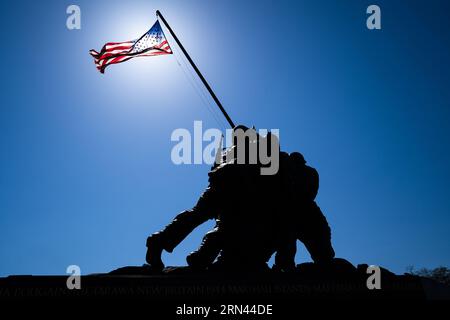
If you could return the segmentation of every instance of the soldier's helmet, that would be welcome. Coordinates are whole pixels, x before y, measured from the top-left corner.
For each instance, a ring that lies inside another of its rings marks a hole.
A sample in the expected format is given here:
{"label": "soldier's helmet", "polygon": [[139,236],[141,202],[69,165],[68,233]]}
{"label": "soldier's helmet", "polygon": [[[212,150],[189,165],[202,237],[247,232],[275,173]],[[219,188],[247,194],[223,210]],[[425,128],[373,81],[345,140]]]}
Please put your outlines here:
{"label": "soldier's helmet", "polygon": [[257,144],[258,146],[259,136],[255,129],[243,125],[239,125],[233,128],[232,137],[232,146],[229,151],[234,155],[234,163],[239,164],[256,164],[258,153]]}
{"label": "soldier's helmet", "polygon": [[266,136],[259,136],[258,147],[261,148],[266,148],[266,150],[264,150],[266,154],[270,154],[273,149],[273,145],[275,147],[274,149],[279,152],[280,151],[280,147],[279,140],[278,136],[272,133],[273,132],[268,132]]}
{"label": "soldier's helmet", "polygon": [[239,130],[243,130],[244,132],[248,130],[250,128],[244,125],[240,124],[241,125],[238,125],[233,128],[233,132],[235,132]]}
{"label": "soldier's helmet", "polygon": [[304,157],[301,153],[297,152],[294,152],[290,153],[290,159],[294,162],[298,164],[306,164],[306,161]]}
{"label": "soldier's helmet", "polygon": [[233,146],[237,146],[239,142],[239,140],[242,136],[240,135],[244,135],[246,137],[257,137],[257,134],[255,129],[254,128],[250,128],[244,125],[237,125],[239,126],[235,126],[232,131],[232,144]]}
{"label": "soldier's helmet", "polygon": [[223,186],[233,184],[233,190],[239,190],[235,184],[239,181],[243,180],[243,177],[254,177],[258,171],[258,149],[257,145],[259,140],[259,136],[254,128],[249,128],[243,125],[239,125],[233,128],[231,146],[221,151],[216,157],[216,161],[208,174],[210,179],[211,184]]}
{"label": "soldier's helmet", "polygon": [[[236,125],[232,130],[232,139],[231,144],[228,148],[224,148],[221,150],[219,150],[216,156],[216,160],[210,171],[210,176],[214,175],[216,172],[220,171],[223,173],[228,170],[221,170],[226,167],[229,169],[230,165],[238,164],[243,162],[247,164],[248,151],[257,144],[258,136],[255,129],[248,127],[244,125]],[[242,156],[242,160],[238,161],[238,156]]]}

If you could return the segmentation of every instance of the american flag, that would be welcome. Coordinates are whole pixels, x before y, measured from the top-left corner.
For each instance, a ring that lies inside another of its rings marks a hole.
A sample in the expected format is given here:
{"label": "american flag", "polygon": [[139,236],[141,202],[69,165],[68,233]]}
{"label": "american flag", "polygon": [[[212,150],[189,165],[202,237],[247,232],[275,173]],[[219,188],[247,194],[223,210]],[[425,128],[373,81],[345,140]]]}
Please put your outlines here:
{"label": "american flag", "polygon": [[168,43],[158,20],[157,20],[150,30],[137,40],[122,42],[110,42],[105,44],[101,50],[100,53],[94,50],[90,50],[90,54],[94,57],[94,61],[98,70],[102,73],[104,73],[105,69],[108,65],[120,63],[135,57],[152,56],[168,54],[172,54],[172,51]]}

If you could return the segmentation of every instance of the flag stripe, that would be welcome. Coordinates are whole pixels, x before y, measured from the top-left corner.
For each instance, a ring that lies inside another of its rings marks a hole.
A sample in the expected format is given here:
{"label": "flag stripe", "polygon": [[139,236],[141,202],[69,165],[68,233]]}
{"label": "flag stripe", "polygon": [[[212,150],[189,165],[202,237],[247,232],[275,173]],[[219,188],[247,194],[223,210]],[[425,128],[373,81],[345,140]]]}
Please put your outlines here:
{"label": "flag stripe", "polygon": [[149,31],[137,40],[122,42],[107,42],[102,48],[100,52],[93,50],[89,52],[93,58],[97,69],[102,73],[104,73],[105,69],[108,65],[120,63],[136,57],[143,57],[160,55],[171,54],[173,53],[158,21],[156,22]]}

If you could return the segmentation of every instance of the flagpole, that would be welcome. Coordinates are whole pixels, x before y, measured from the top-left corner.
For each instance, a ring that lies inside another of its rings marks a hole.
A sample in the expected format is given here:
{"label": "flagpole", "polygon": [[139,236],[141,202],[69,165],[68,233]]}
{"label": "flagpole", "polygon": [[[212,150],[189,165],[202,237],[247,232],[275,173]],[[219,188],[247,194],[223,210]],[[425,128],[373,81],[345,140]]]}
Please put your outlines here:
{"label": "flagpole", "polygon": [[186,57],[208,91],[219,108],[225,117],[232,128],[236,127],[228,114],[217,97],[204,77],[183,46],[176,35],[159,10],[157,10],[156,13],[157,17],[160,17],[162,21],[167,28],[174,39]]}

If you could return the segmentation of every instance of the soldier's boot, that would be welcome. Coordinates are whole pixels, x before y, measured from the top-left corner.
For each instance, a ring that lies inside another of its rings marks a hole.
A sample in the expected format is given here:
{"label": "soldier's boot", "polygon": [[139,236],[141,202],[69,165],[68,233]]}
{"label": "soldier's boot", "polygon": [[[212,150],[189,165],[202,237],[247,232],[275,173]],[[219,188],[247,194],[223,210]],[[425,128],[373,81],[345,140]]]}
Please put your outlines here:
{"label": "soldier's boot", "polygon": [[217,257],[222,248],[222,235],[218,228],[216,228],[207,233],[204,237],[201,244],[197,250],[190,253],[186,258],[186,260],[189,266],[196,269],[205,269],[213,263]]}
{"label": "soldier's boot", "polygon": [[335,253],[331,243],[331,239],[325,236],[325,237],[317,239],[317,237],[314,239],[308,239],[303,241],[306,248],[310,254],[313,261],[318,264],[323,265],[327,265],[333,262],[335,255]]}
{"label": "soldier's boot", "polygon": [[335,256],[335,253],[331,241],[331,231],[326,218],[315,202],[313,202],[309,213],[310,215],[310,222],[308,226],[308,231],[304,236],[303,242],[315,263],[326,265],[332,263]]}
{"label": "soldier's boot", "polygon": [[161,270],[164,268],[164,264],[162,261],[161,257],[163,249],[164,249],[160,233],[156,233],[147,238],[146,247],[147,245],[146,261],[153,269],[157,270]]}
{"label": "soldier's boot", "polygon": [[172,252],[177,245],[188,235],[192,232],[194,228],[204,221],[199,220],[199,216],[190,210],[186,210],[177,215],[170,224],[165,227],[162,231],[152,234],[147,240],[147,250],[146,259],[147,263],[157,270],[162,270],[164,267],[161,257],[162,251]]}
{"label": "soldier's boot", "polygon": [[272,265],[272,270],[282,272],[287,272],[294,271],[296,266],[295,261],[295,251],[294,253],[294,257],[284,255],[279,251],[278,250],[275,256],[275,262],[273,266]]}
{"label": "soldier's boot", "polygon": [[294,234],[286,231],[284,234],[280,235],[280,240],[277,246],[276,251],[274,264],[272,267],[273,270],[278,271],[282,271],[287,272],[295,270],[295,258],[297,250],[297,246],[296,243],[297,239]]}
{"label": "soldier's boot", "polygon": [[204,270],[205,269],[214,262],[215,258],[211,258],[211,256],[203,255],[203,252],[193,251],[186,258],[187,263],[191,268]]}

